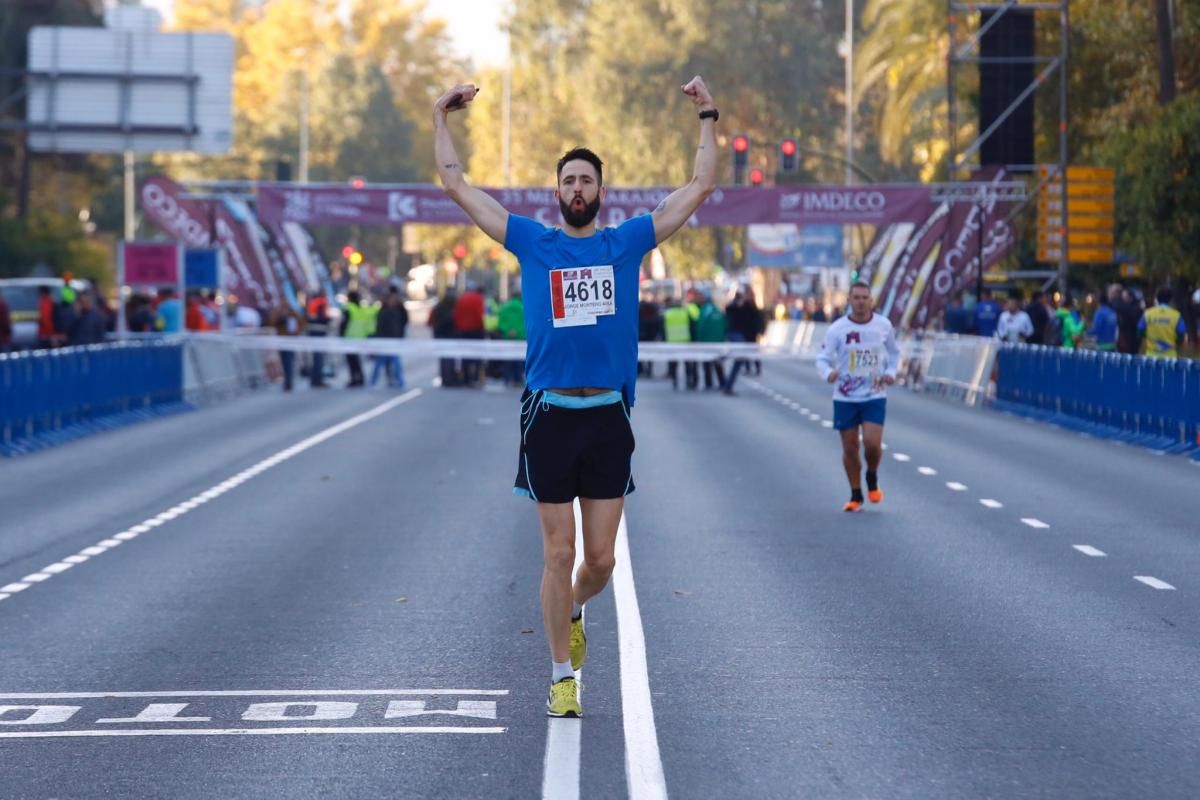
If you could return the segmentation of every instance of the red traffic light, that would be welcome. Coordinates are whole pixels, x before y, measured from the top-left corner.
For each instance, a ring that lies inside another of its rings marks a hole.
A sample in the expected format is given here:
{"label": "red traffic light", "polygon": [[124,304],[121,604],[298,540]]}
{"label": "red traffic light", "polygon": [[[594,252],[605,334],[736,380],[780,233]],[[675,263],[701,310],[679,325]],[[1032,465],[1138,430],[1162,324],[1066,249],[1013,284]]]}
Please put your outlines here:
{"label": "red traffic light", "polygon": [[780,146],[781,153],[786,156],[791,156],[795,155],[797,148],[796,142],[791,139],[784,139]]}
{"label": "red traffic light", "polygon": [[765,178],[763,170],[759,168],[754,168],[750,170],[749,177],[751,185],[761,185],[764,181]]}
{"label": "red traffic light", "polygon": [[341,251],[343,258],[349,259],[351,255],[355,252],[353,246],[349,245],[344,246]]}
{"label": "red traffic light", "polygon": [[743,135],[736,135],[732,141],[732,146],[735,152],[743,153],[747,151],[749,147],[749,141],[747,137]]}
{"label": "red traffic light", "polygon": [[454,258],[461,261],[467,256],[468,252],[466,245],[458,244],[453,248],[452,253]]}
{"label": "red traffic light", "polygon": [[360,176],[352,176],[350,183],[354,189],[360,189],[364,188],[366,182],[364,178]]}

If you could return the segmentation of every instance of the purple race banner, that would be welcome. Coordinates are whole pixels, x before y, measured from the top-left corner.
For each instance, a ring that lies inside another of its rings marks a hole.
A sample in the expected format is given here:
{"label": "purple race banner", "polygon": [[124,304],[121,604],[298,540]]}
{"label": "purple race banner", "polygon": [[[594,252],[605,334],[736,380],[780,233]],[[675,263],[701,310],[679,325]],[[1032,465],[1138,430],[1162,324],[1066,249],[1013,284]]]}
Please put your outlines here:
{"label": "purple race banner", "polygon": [[253,237],[254,232],[221,201],[184,199],[185,188],[163,176],[151,176],[142,184],[140,195],[142,210],[152,222],[173,238],[192,248],[205,248],[213,246],[213,238],[226,254],[226,288],[241,301],[259,308],[272,308],[279,294],[273,275]]}
{"label": "purple race banner", "polygon": [[[879,311],[900,328],[925,328],[934,323],[956,293],[974,288],[979,280],[981,265],[984,272],[999,263],[1011,252],[1016,240],[1014,229],[1008,218],[1015,203],[989,200],[981,205],[972,202],[936,203],[931,198],[918,218],[878,228],[861,268],[863,279],[869,282]],[[1003,169],[989,168],[972,175],[972,182],[998,183],[1007,180]]]}
{"label": "purple race banner", "polygon": [[[841,186],[814,186],[797,187],[718,187],[689,221],[690,226],[739,225],[758,223],[861,224],[885,225],[921,219],[931,204],[931,189],[921,186],[867,185]],[[470,220],[439,186],[425,185],[369,186],[359,189],[341,185],[263,183],[257,189],[257,208],[260,219],[267,224],[290,222],[307,224],[332,223],[395,225],[411,223],[468,225]],[[614,188],[609,188],[598,219],[601,225],[612,226],[652,210],[674,190],[670,188]],[[486,189],[510,212],[535,219],[546,225],[558,225],[561,213],[552,188]]]}

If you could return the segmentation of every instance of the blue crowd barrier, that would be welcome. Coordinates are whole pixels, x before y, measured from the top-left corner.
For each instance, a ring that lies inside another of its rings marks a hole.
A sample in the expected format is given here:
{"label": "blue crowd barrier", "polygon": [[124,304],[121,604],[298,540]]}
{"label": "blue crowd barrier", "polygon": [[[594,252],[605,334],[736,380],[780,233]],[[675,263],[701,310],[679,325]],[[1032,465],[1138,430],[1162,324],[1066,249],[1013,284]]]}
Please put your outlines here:
{"label": "blue crowd barrier", "polygon": [[34,450],[139,419],[187,408],[183,401],[183,346],[179,341],[143,340],[47,350],[0,354],[0,453],[9,455]]}
{"label": "blue crowd barrier", "polygon": [[1125,441],[1172,453],[1190,453],[1200,459],[1200,361],[1154,358],[1106,352],[1072,350],[1034,345],[1007,345],[998,353],[995,407],[1058,424],[1071,429]]}

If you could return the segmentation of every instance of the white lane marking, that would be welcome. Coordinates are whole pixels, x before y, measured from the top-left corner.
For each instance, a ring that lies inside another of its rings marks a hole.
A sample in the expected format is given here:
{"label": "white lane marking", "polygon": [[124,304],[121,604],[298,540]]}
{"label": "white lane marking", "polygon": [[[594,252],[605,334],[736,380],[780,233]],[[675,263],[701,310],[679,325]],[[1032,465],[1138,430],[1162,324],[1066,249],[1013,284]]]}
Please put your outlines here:
{"label": "white lane marking", "polygon": [[1106,557],[1106,553],[1096,548],[1089,545],[1073,545],[1073,548],[1086,555],[1092,557]]}
{"label": "white lane marking", "polygon": [[885,451],[889,449],[888,445],[885,441],[885,443],[881,443],[881,449]]}
{"label": "white lane marking", "polygon": [[961,483],[952,481],[946,483],[947,488],[953,491],[960,492],[966,491],[968,487]]}
{"label": "white lane marking", "polygon": [[403,689],[367,690],[333,689],[329,690],[223,690],[91,692],[31,693],[14,693],[0,694],[0,700],[53,700],[123,698],[130,699],[146,698],[203,697],[298,697],[361,696],[365,697],[462,695],[479,696],[509,696],[509,690],[461,689]]}
{"label": "white lane marking", "polygon": [[[580,792],[581,756],[582,740],[580,719],[549,717],[547,723],[547,735],[543,771],[542,800],[578,800]],[[583,562],[584,554],[581,506],[577,498],[573,503],[575,527],[575,557],[572,572],[573,578]],[[577,685],[582,686],[581,670],[576,673]]]}
{"label": "white lane marking", "polygon": [[823,420],[821,423],[822,427],[827,428],[832,428],[833,426],[833,421]]}
{"label": "white lane marking", "polygon": [[667,790],[657,737],[649,684],[644,635],[632,570],[625,514],[621,515],[616,544],[616,566],[613,577],[618,625],[622,706],[625,740],[626,774],[630,800],[667,800]]}
{"label": "white lane marking", "polygon": [[1150,576],[1134,576],[1134,579],[1143,583],[1155,589],[1162,590],[1175,590],[1176,587],[1157,578]]}
{"label": "white lane marking", "polygon": [[1002,503],[993,499],[987,498],[979,499],[979,503],[990,509],[998,509],[1003,507]]}
{"label": "white lane marking", "polygon": [[[806,407],[803,407],[799,409],[799,410],[801,414],[807,415],[811,413],[812,413],[810,409]],[[1200,462],[1196,462],[1199,464],[1200,466]]]}
{"label": "white lane marking", "polygon": [[42,570],[47,573],[58,574],[71,568],[76,564],[63,561],[49,565]]}
{"label": "white lane marking", "polygon": [[909,455],[902,453],[894,453],[893,458],[898,462],[909,462],[911,459]]}
{"label": "white lane marking", "polygon": [[580,796],[580,766],[582,720],[576,719],[549,718],[548,723],[542,791],[542,800],[577,800]]}
{"label": "white lane marking", "polygon": [[818,421],[821,419],[819,414],[814,413],[809,415],[810,422],[811,421]]}
{"label": "white lane marking", "polygon": [[1036,518],[1021,518],[1021,522],[1032,528],[1039,529],[1046,529],[1050,527],[1050,525]]}
{"label": "white lane marking", "polygon": [[[109,538],[101,541],[55,563],[83,563],[73,559],[97,556],[170,520],[187,513],[200,504],[187,505],[203,495],[210,500],[271,467],[341,433],[376,417],[407,401],[414,399],[422,394],[422,389],[413,389],[376,407],[323,430],[289,447],[190,499]],[[21,583],[11,584],[0,590],[0,601],[7,599],[13,594],[27,588],[30,583],[45,581],[55,573],[47,568],[23,578]]]}
{"label": "white lane marking", "polygon": [[929,476],[936,475],[937,471],[934,469],[926,466],[918,467],[918,472],[923,475]]}
{"label": "white lane marking", "polygon": [[202,729],[90,730],[0,732],[0,738],[11,739],[30,738],[165,736],[233,736],[256,735],[321,734],[496,734],[506,733],[506,727],[458,727],[399,726],[395,727],[321,727]]}
{"label": "white lane marking", "polygon": [[76,555],[69,556],[63,559],[64,563],[78,564],[83,563],[89,560],[90,556],[77,554]]}

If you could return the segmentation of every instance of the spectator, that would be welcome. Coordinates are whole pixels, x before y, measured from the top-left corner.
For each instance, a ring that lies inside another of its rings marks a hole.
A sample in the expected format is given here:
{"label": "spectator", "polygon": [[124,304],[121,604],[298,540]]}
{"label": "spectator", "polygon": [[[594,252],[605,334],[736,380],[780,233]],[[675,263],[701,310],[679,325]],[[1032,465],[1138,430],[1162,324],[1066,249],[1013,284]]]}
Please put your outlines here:
{"label": "spectator", "polygon": [[[703,343],[724,343],[727,339],[727,321],[725,315],[715,305],[710,296],[705,296],[700,307],[700,314],[696,322],[696,340]],[[725,387],[726,383],[724,368],[721,359],[713,359],[704,361],[703,368],[705,389],[710,390]],[[714,384],[714,373],[716,380]]]}
{"label": "spectator", "polygon": [[68,333],[68,341],[71,346],[75,346],[104,343],[106,335],[106,320],[96,307],[93,295],[89,292],[78,293],[78,309]]}
{"label": "spectator", "polygon": [[187,292],[186,302],[185,321],[185,326],[188,331],[199,332],[208,331],[210,327],[202,308],[201,298],[198,292]]}
{"label": "spectator", "polygon": [[1041,290],[1033,292],[1030,302],[1026,306],[1024,310],[1031,321],[1033,332],[1029,338],[1029,343],[1041,344],[1045,343],[1046,331],[1050,318],[1050,314],[1045,303],[1045,296]]}
{"label": "spectator", "polygon": [[[275,330],[276,335],[283,337],[295,337],[301,335],[302,321],[298,313],[289,305],[282,303],[273,310],[270,321],[271,325]],[[279,352],[284,380],[283,391],[288,392],[292,391],[294,379],[295,365],[295,350],[283,350]],[[196,301],[197,308],[201,302],[197,296]],[[188,304],[191,306],[191,297]]]}
{"label": "spectator", "polygon": [[131,299],[127,308],[128,319],[127,324],[130,331],[137,333],[151,333],[155,332],[156,315],[151,306],[150,298],[141,294],[136,294]]}
{"label": "spectator", "polygon": [[60,291],[60,301],[55,305],[53,315],[53,323],[57,336],[58,344],[66,343],[70,338],[70,333],[77,318],[76,304],[77,294],[70,286],[65,286]]}
{"label": "spectator", "polygon": [[1100,299],[1100,306],[1093,318],[1088,334],[1094,338],[1096,343],[1096,349],[1100,351],[1115,352],[1117,345],[1119,323],[1117,314],[1112,303],[1119,298],[1119,287],[1112,285]]}
{"label": "spectator", "polygon": [[37,342],[38,348],[45,349],[55,346],[59,338],[58,332],[55,326],[55,303],[49,286],[39,286]]}
{"label": "spectator", "polygon": [[[457,301],[456,292],[452,289],[447,289],[442,297],[431,311],[429,321],[435,339],[455,338],[457,334],[454,319],[454,311]],[[461,385],[462,381],[455,359],[447,358],[440,358],[439,362],[441,382],[442,387],[452,387]]]}
{"label": "spectator", "polygon": [[[360,293],[352,290],[348,295],[347,302],[343,309],[343,318],[340,332],[343,338],[361,340],[370,337],[375,331],[378,311],[378,307],[364,305]],[[365,384],[360,353],[347,353],[347,360],[350,376],[347,388],[363,387]]]}
{"label": "spectator", "polygon": [[[824,307],[818,304],[816,298],[810,298],[807,300],[806,313],[807,319],[813,322],[827,322],[828,320]],[[759,365],[759,372],[761,372],[761,362],[757,362]]]}
{"label": "spectator", "polygon": [[[387,339],[400,339],[405,337],[409,318],[397,286],[392,286],[385,298],[383,306],[379,311],[375,333],[375,337]],[[389,387],[403,388],[405,384],[403,365],[399,355],[381,355],[376,357],[369,384],[373,387],[377,382],[381,371],[386,372]]]}
{"label": "spectator", "polygon": [[1119,299],[1113,305],[1118,321],[1118,351],[1127,354],[1136,354],[1140,352],[1141,337],[1139,326],[1143,311],[1140,301],[1129,289],[1118,286],[1119,292]]}
{"label": "spectator", "polygon": [[[745,290],[739,290],[733,299],[726,307],[726,315],[729,341],[739,343],[756,342],[763,326],[762,316],[749,292]],[[738,358],[734,362],[727,380],[721,389],[732,396],[738,373],[744,368],[750,368],[750,359]],[[760,367],[762,362],[756,360]]]}
{"label": "spectator", "polygon": [[[483,296],[476,285],[471,284],[454,305],[453,318],[458,338],[467,339],[484,339],[484,327],[485,305]],[[462,359],[463,384],[470,386],[475,385],[481,377],[480,373],[481,361],[476,359]]]}
{"label": "spectator", "polygon": [[[638,319],[639,331],[638,338],[639,342],[652,342],[662,340],[662,311],[649,292],[643,292],[639,305],[639,314]],[[645,361],[638,361],[638,373],[649,378],[653,378],[653,362]]]}
{"label": "spectator", "polygon": [[11,348],[12,338],[12,327],[10,311],[2,293],[0,293],[0,352],[6,352]]}
{"label": "spectator", "polygon": [[1180,345],[1186,346],[1188,342],[1187,328],[1180,312],[1171,306],[1172,290],[1163,286],[1156,293],[1157,304],[1142,315],[1138,328],[1145,341],[1145,355],[1152,357],[1177,358]]}
{"label": "spectator", "polygon": [[[518,292],[512,295],[499,311],[499,329],[502,339],[509,341],[523,341],[526,337],[523,300]],[[508,385],[519,387],[524,383],[524,362],[520,360],[512,360],[505,363],[504,381]]]}
{"label": "spectator", "polygon": [[157,321],[156,328],[162,333],[177,333],[183,331],[183,311],[174,289],[170,288],[164,288],[159,291],[160,301],[157,308]]}
{"label": "spectator", "polygon": [[961,292],[953,296],[950,303],[944,310],[944,331],[949,334],[965,335],[971,332],[971,313],[963,306],[963,296]]}
{"label": "spectator", "polygon": [[211,290],[206,294],[202,296],[200,302],[200,310],[203,315],[209,330],[218,330],[220,327],[220,309],[216,301],[216,292]]}
{"label": "spectator", "polygon": [[1027,312],[1020,308],[1020,296],[1014,292],[1008,298],[1004,312],[1000,316],[996,327],[995,336],[1002,341],[1010,343],[1023,343],[1031,341],[1034,334],[1034,326]]}
{"label": "spectator", "polygon": [[[665,341],[670,344],[686,344],[692,340],[688,312],[677,300],[668,301],[668,306],[664,313],[664,331]],[[695,362],[685,362],[686,383],[687,389],[695,389],[698,384],[698,373]],[[668,376],[671,380],[673,389],[678,389],[677,361],[673,360],[668,363]]]}
{"label": "spectator", "polygon": [[[305,327],[307,336],[314,337],[326,337],[328,329],[328,300],[318,285],[310,287],[309,298],[306,305]],[[315,388],[326,388],[324,353],[315,348],[311,355],[312,360],[309,369],[310,387]]]}
{"label": "spectator", "polygon": [[1070,349],[1077,349],[1084,332],[1084,324],[1076,317],[1074,299],[1069,295],[1065,295],[1057,311],[1055,318],[1057,322],[1056,328],[1061,336],[1060,343],[1063,348]]}
{"label": "spectator", "polygon": [[236,328],[245,329],[257,329],[263,327],[263,322],[262,315],[257,309],[250,305],[245,303],[238,303],[233,312],[233,323]]}
{"label": "spectator", "polygon": [[980,290],[980,297],[975,307],[974,318],[974,328],[977,335],[988,338],[995,336],[1001,309],[999,305],[993,298],[993,291],[989,288],[985,287]]}

